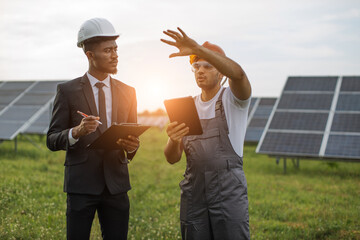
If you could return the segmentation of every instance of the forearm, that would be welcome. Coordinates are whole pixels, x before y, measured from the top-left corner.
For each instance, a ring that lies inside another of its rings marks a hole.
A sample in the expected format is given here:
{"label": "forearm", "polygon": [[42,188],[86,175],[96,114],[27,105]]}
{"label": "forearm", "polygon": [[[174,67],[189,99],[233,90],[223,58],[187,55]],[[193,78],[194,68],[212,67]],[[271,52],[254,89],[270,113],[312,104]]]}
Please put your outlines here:
{"label": "forearm", "polygon": [[202,46],[198,46],[194,51],[195,55],[197,55],[200,59],[204,59],[216,68],[220,73],[229,78],[229,85],[234,95],[238,98],[242,100],[248,99],[251,94],[251,86],[246,74],[240,65],[231,59],[216,52],[210,50]]}
{"label": "forearm", "polygon": [[246,77],[245,73],[239,64],[229,58],[209,49],[199,45],[194,51],[194,54],[198,56],[200,59],[204,59],[205,60],[215,67],[218,71],[227,77],[235,81],[241,80],[242,78]]}
{"label": "forearm", "polygon": [[164,150],[164,154],[166,158],[167,161],[171,164],[173,164],[179,161],[180,161],[182,153],[183,149],[182,151],[181,143],[179,142],[175,142],[173,141],[169,138],[168,142]]}

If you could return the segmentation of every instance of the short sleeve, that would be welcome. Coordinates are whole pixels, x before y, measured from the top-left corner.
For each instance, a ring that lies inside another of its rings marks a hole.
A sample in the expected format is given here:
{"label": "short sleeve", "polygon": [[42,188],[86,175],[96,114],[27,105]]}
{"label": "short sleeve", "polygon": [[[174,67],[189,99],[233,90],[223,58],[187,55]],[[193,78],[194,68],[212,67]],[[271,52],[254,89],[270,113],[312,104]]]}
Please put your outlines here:
{"label": "short sleeve", "polygon": [[251,99],[251,95],[248,99],[244,100],[241,100],[236,97],[232,92],[230,88],[231,87],[227,87],[224,93],[225,96],[223,97],[227,97],[229,99],[230,103],[241,109],[247,109],[249,107]]}

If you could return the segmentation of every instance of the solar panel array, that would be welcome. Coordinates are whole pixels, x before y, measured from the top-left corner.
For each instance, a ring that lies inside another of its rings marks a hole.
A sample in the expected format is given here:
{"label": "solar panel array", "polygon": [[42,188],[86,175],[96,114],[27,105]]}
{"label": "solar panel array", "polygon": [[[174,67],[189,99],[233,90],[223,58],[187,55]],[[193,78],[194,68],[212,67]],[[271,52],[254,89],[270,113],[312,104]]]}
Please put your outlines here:
{"label": "solar panel array", "polygon": [[267,122],[276,101],[276,98],[259,98],[253,97],[251,101],[249,109],[249,113],[246,133],[245,138],[245,142],[258,142],[260,139]]}
{"label": "solar panel array", "polygon": [[0,135],[0,139],[5,140],[11,140],[16,137],[17,134],[25,132],[29,129],[31,129],[39,123],[35,122],[40,119],[43,114],[48,111],[56,93],[56,85],[63,81],[4,81],[0,83],[0,124],[1,128]]}
{"label": "solar panel array", "polygon": [[164,129],[164,128],[169,121],[168,117],[166,116],[138,116],[138,120],[137,118],[139,124],[148,125],[160,128],[161,130]]}
{"label": "solar panel array", "polygon": [[282,157],[290,156],[333,159],[340,159],[352,161],[360,160],[360,77],[356,76],[352,77],[348,76],[341,77],[335,76],[327,77],[289,77],[286,83],[281,96],[276,103],[257,148],[256,152]]}

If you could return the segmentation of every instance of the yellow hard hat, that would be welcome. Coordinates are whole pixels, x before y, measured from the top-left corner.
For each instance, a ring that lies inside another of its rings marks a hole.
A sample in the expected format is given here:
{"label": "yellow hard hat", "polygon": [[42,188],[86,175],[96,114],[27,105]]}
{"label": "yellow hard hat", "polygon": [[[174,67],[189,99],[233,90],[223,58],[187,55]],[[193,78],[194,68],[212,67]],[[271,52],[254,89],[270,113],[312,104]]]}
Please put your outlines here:
{"label": "yellow hard hat", "polygon": [[[226,56],[226,55],[222,48],[221,48],[217,45],[211,43],[207,41],[206,42],[202,44],[202,46],[216,52],[220,53],[222,55]],[[198,56],[194,55],[190,55],[190,64],[192,64],[197,61],[198,61]]]}

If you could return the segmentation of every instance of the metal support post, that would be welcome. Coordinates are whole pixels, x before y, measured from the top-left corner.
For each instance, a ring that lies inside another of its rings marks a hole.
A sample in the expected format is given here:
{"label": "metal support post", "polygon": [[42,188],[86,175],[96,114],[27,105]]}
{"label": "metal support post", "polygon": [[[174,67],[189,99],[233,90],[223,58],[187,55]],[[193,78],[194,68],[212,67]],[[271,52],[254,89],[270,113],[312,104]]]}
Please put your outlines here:
{"label": "metal support post", "polygon": [[17,153],[17,135],[14,140],[15,153]]}

